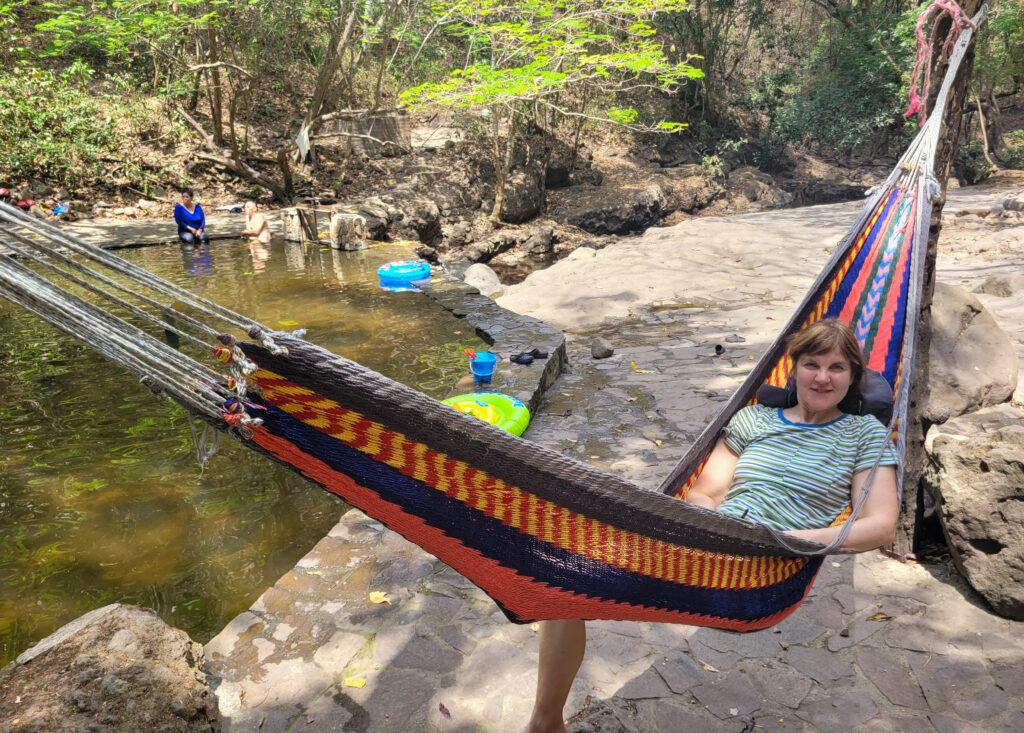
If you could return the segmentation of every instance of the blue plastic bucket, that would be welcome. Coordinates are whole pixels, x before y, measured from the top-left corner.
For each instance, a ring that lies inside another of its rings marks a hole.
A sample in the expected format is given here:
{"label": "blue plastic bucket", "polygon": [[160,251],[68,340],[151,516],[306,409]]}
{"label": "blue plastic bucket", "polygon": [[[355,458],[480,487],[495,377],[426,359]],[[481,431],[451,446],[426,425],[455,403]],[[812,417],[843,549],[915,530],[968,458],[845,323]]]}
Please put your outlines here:
{"label": "blue plastic bucket", "polygon": [[380,288],[392,290],[414,290],[412,283],[429,279],[431,270],[429,263],[421,260],[405,260],[388,263],[378,268],[377,273],[380,279]]}
{"label": "blue plastic bucket", "polygon": [[470,360],[471,369],[476,382],[490,382],[494,371],[497,359],[495,354],[488,352],[478,352]]}

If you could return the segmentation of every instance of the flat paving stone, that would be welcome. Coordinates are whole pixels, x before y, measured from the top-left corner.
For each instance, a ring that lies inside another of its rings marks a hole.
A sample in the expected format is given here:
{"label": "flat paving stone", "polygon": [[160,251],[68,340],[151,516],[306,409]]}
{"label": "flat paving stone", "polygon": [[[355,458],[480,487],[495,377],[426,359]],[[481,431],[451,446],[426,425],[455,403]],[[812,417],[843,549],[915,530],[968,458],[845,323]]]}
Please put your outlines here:
{"label": "flat paving stone", "polygon": [[343,692],[336,692],[332,690],[312,701],[297,718],[296,725],[301,730],[303,726],[308,730],[334,732],[358,730],[368,725],[370,716],[359,706],[355,704]]}
{"label": "flat paving stone", "polygon": [[777,632],[777,642],[781,644],[809,644],[827,631],[826,627],[801,614],[794,613],[772,629],[771,631],[758,633],[772,633]]}
{"label": "flat paving stone", "polygon": [[1019,733],[1024,730],[1024,711],[1020,710],[1016,710],[1009,713],[996,729],[996,733]]}
{"label": "flat paving stone", "polygon": [[744,675],[736,670],[725,677],[693,688],[691,692],[712,714],[721,719],[734,718],[738,716],[746,716],[761,708],[761,697]]}
{"label": "flat paving stone", "polygon": [[817,648],[793,647],[784,653],[783,660],[799,671],[810,677],[826,688],[837,680],[854,675],[854,670],[852,666],[837,656],[823,649]]}
{"label": "flat paving stone", "polygon": [[376,633],[374,640],[373,658],[376,663],[386,666],[408,645],[415,636],[417,632],[413,626],[391,626]]}
{"label": "flat paving stone", "polygon": [[598,638],[592,643],[588,645],[587,656],[589,661],[593,664],[600,664],[614,672],[631,663],[654,654],[654,649],[645,644],[640,643],[634,638],[627,638],[614,634],[607,634]]}
{"label": "flat paving stone", "polygon": [[857,693],[850,692],[802,705],[796,712],[797,716],[810,723],[817,729],[823,731],[847,731],[870,720],[877,714],[877,707],[868,697]]}
{"label": "flat paving stone", "polygon": [[471,654],[477,646],[478,642],[468,637],[459,625],[448,625],[438,629],[438,636],[453,648],[465,655]]}
{"label": "flat paving stone", "polygon": [[368,639],[362,635],[337,630],[326,643],[318,647],[313,655],[313,662],[328,674],[339,674],[349,663],[358,652],[369,644]]}
{"label": "flat paving stone", "polygon": [[998,660],[992,663],[990,670],[994,683],[1009,695],[1019,700],[1024,700],[1024,658],[1019,658],[1015,660]]}
{"label": "flat paving stone", "polygon": [[863,673],[888,700],[895,705],[918,710],[928,710],[928,704],[921,689],[913,675],[900,661],[882,650],[869,647],[861,647],[856,650],[857,663]]}
{"label": "flat paving stone", "polygon": [[970,721],[979,721],[997,716],[1004,712],[1007,708],[1009,700],[1007,694],[997,686],[991,686],[983,689],[976,695],[968,699],[956,701],[953,705],[955,712],[961,717]]}
{"label": "flat paving stone", "polygon": [[711,674],[698,664],[690,655],[676,652],[656,660],[654,667],[671,690],[677,694],[683,694],[696,685],[703,684],[711,679]]}
{"label": "flat paving stone", "polygon": [[854,733],[934,733],[934,728],[926,717],[912,717],[888,715],[874,718],[861,725],[857,726],[853,729]]}
{"label": "flat paving stone", "polygon": [[886,631],[884,636],[886,644],[891,647],[904,650],[942,654],[949,654],[952,650],[950,643],[936,630],[919,617],[903,617],[895,620]]}
{"label": "flat paving stone", "polygon": [[360,705],[367,715],[367,724],[364,730],[370,733],[427,729],[436,726],[441,716],[435,705],[429,705],[435,693],[434,682],[430,677],[411,670],[390,668],[382,671],[371,690],[369,685],[361,689],[345,688],[347,694]]}
{"label": "flat paving stone", "polygon": [[812,596],[803,603],[793,615],[805,618],[827,630],[834,630],[843,628],[844,618],[841,605],[830,597]]}
{"label": "flat paving stone", "polygon": [[720,652],[712,648],[700,641],[692,637],[689,639],[690,653],[699,661],[709,665],[719,672],[725,672],[731,669],[737,664],[740,659],[740,655],[732,652]]}
{"label": "flat paving stone", "polygon": [[694,634],[690,639],[691,645],[695,641],[723,653],[738,654],[741,658],[776,657],[781,651],[778,637],[769,630],[742,634],[733,633],[704,628]]}
{"label": "flat paving stone", "polygon": [[418,669],[434,673],[445,673],[455,671],[461,664],[463,659],[462,655],[447,645],[432,639],[420,636],[415,636],[400,650],[391,661],[391,665],[399,668]]}
{"label": "flat paving stone", "polygon": [[627,700],[633,700],[670,697],[672,693],[668,686],[656,669],[652,665],[639,676],[630,680],[617,690],[615,695]]}
{"label": "flat paving stone", "polygon": [[287,705],[298,707],[307,701],[315,698],[334,683],[333,678],[312,662],[300,659],[291,659],[266,663],[259,668],[259,678],[249,677],[240,682],[246,705],[264,707]]}
{"label": "flat paving stone", "polygon": [[910,657],[910,664],[931,709],[936,712],[947,712],[954,702],[972,697],[972,691],[993,682],[987,672],[985,664],[977,658],[966,656],[936,656],[920,654],[915,654]]}
{"label": "flat paving stone", "polygon": [[876,598],[874,595],[856,590],[849,586],[845,586],[836,591],[833,596],[841,605],[845,614],[853,614],[867,607],[875,602]]}
{"label": "flat paving stone", "polygon": [[749,660],[742,663],[741,670],[745,674],[762,698],[790,708],[797,708],[811,690],[812,682],[807,676],[786,665],[774,660]]}
{"label": "flat paving stone", "polygon": [[736,733],[736,721],[721,721],[695,705],[675,700],[655,699],[640,701],[637,705],[637,719],[640,729],[646,733],[669,733],[675,731],[691,731],[705,733]]}
{"label": "flat paving stone", "polygon": [[983,729],[971,723],[952,716],[940,714],[934,714],[928,717],[930,721],[938,733],[986,733]]}
{"label": "flat paving stone", "polygon": [[835,652],[855,645],[876,634],[888,625],[890,621],[875,621],[864,618],[854,620],[839,633],[828,638],[827,647],[830,651]]}

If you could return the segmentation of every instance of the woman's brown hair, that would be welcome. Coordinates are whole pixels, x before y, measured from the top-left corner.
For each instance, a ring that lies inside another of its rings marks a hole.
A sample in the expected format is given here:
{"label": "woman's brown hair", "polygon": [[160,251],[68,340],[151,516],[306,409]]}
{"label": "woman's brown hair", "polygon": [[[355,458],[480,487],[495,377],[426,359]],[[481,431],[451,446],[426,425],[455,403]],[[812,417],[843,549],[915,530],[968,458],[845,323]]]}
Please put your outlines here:
{"label": "woman's brown hair", "polygon": [[851,327],[836,318],[828,318],[812,324],[790,337],[787,345],[788,353],[794,365],[805,354],[815,355],[828,353],[837,347],[850,363],[851,369],[851,389],[858,389],[866,369],[866,362]]}

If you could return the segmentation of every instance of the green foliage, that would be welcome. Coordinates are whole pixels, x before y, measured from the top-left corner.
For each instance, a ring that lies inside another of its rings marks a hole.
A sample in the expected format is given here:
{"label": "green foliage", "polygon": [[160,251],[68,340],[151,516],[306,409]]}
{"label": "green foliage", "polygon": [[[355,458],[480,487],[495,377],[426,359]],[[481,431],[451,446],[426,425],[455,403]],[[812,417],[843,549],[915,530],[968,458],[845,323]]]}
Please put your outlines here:
{"label": "green foliage", "polygon": [[[874,29],[867,23],[848,28],[831,21],[805,62],[794,84],[787,87],[785,99],[775,112],[774,130],[786,139],[799,142],[810,139],[820,144],[827,144],[830,150],[844,152],[869,142],[878,129],[902,126],[901,115],[904,103],[902,69],[893,66],[893,58],[884,50],[893,48],[892,31]],[[894,28],[896,18],[879,19],[878,27]],[[897,56],[906,60],[910,54],[902,53]],[[875,41],[882,41],[881,49]]]}
{"label": "green foliage", "polygon": [[709,175],[716,179],[725,179],[725,162],[723,158],[716,154],[702,156],[701,168]]}
{"label": "green foliage", "polygon": [[44,52],[54,56],[75,55],[129,59],[142,54],[149,54],[152,48],[170,40],[180,39],[191,26],[210,26],[216,24],[218,16],[216,11],[202,11],[211,5],[203,0],[176,0],[176,12],[168,5],[161,3],[129,3],[121,0],[100,4],[78,5],[49,1],[41,5],[50,16],[36,27],[50,35],[50,42]]}
{"label": "green foliage", "polygon": [[973,73],[975,81],[983,87],[1003,87],[1014,89],[1024,74],[1024,3],[1017,0],[1006,0],[995,3],[986,22],[979,31],[978,50]]}
{"label": "green foliage", "polygon": [[968,184],[975,184],[981,182],[992,173],[992,168],[984,156],[982,143],[978,140],[963,141],[959,146],[954,157],[954,165],[957,175]]}
{"label": "green foliage", "polygon": [[1024,129],[1018,129],[1005,134],[1003,138],[1005,146],[1004,157],[1008,166],[1012,168],[1020,169],[1024,168]]}
{"label": "green foliage", "polygon": [[0,76],[0,171],[11,177],[40,176],[59,180],[74,185],[86,171],[98,172],[100,158],[112,148],[115,123],[87,87],[93,72],[87,64],[79,60],[59,74],[31,67],[15,66]]}
{"label": "green foliage", "polygon": [[[678,12],[686,6],[684,0],[591,0],[570,6],[560,0],[531,0],[510,6],[493,0],[468,0],[438,7],[435,11],[451,19],[446,28],[449,35],[463,40],[472,63],[451,73],[447,80],[415,86],[402,93],[401,102],[411,105],[439,104],[456,107],[490,106],[522,111],[538,104],[554,114],[571,115],[563,94],[577,100],[589,93],[614,93],[645,88],[669,90],[688,79],[700,78],[703,74],[686,60],[675,64],[668,59],[649,22],[657,12]],[[593,116],[621,125],[637,125],[638,115],[633,108],[610,105]],[[680,125],[654,125],[655,129],[676,130]]]}

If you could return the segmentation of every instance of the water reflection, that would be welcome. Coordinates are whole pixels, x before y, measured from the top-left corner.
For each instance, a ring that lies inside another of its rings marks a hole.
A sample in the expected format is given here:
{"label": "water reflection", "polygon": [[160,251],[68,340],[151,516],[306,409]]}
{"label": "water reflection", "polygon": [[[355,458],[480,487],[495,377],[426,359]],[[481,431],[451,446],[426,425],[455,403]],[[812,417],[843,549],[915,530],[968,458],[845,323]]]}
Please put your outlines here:
{"label": "water reflection", "polygon": [[[200,641],[205,641],[295,563],[334,524],[343,508],[331,495],[227,439],[204,472],[198,468],[185,414],[169,402],[154,398],[136,379],[7,302],[0,299],[0,560],[0,664],[79,614],[115,600],[149,606]],[[436,397],[445,397],[466,370],[462,349],[484,347],[468,328],[419,294],[386,294],[376,287],[376,269],[386,261],[409,258],[407,249],[388,246],[354,254],[275,241],[262,253],[248,243],[217,241],[187,253],[178,245],[129,251],[125,257],[202,295],[278,328],[306,328],[311,340]]]}
{"label": "water reflection", "polygon": [[184,270],[191,275],[197,278],[213,275],[213,266],[210,244],[186,245],[182,244],[180,247]]}
{"label": "water reflection", "polygon": [[266,262],[270,256],[270,247],[256,240],[248,240],[248,244],[252,261],[252,270],[254,274],[262,273],[266,268]]}

